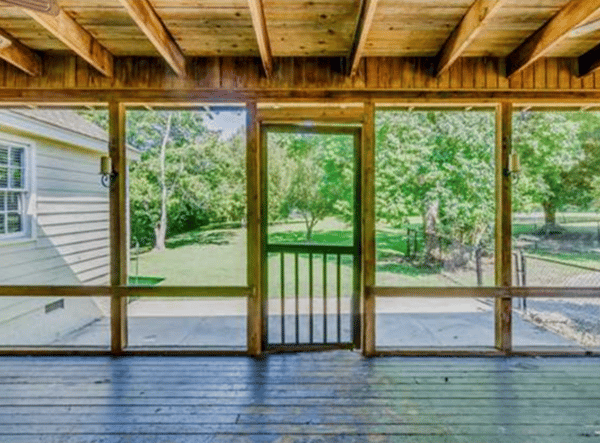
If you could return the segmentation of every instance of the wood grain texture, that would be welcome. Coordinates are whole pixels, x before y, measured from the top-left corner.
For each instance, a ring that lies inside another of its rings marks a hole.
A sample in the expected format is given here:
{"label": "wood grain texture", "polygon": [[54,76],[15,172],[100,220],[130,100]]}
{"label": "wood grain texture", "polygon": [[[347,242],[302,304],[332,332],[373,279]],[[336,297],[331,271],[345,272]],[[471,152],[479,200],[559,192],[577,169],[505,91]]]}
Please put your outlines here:
{"label": "wood grain texture", "polygon": [[362,212],[360,229],[362,230],[362,260],[361,297],[363,301],[362,311],[363,315],[362,324],[362,349],[365,356],[373,355],[375,351],[375,334],[376,300],[374,295],[370,293],[365,289],[375,285],[376,246],[375,241],[375,109],[372,103],[368,103],[365,107],[365,121],[363,127],[363,131],[361,163],[362,188],[361,203]]}
{"label": "wood grain texture", "polygon": [[438,443],[450,441],[523,442],[537,441],[582,443],[593,439],[600,393],[599,358],[472,358],[394,357],[365,359],[353,352],[338,351],[326,353],[270,355],[262,359],[243,357],[128,357],[116,359],[108,357],[3,357],[0,373],[0,438],[11,443],[72,441],[117,443],[232,441],[319,441],[354,443],[369,441],[401,441]]}
{"label": "wood grain texture", "polygon": [[62,10],[56,16],[35,12],[31,10],[24,10],[27,14],[73,51],[80,56],[101,73],[108,77],[113,77],[113,56],[93,36]]}
{"label": "wood grain texture", "polygon": [[516,74],[550,52],[553,48],[567,38],[572,30],[583,23],[600,10],[600,0],[573,0],[564,7],[547,23],[533,34],[507,57],[507,75],[510,77]]}
{"label": "wood grain texture", "polygon": [[120,0],[123,5],[137,25],[148,38],[163,57],[176,73],[180,76],[184,76],[186,73],[184,56],[181,50],[151,5],[147,0]]}
{"label": "wood grain texture", "polygon": [[349,63],[349,72],[351,76],[355,76],[358,71],[360,61],[364,54],[368,35],[372,26],[379,0],[362,0],[360,12],[358,18],[357,26],[350,54]]}
{"label": "wood grain texture", "polygon": [[6,61],[31,76],[38,76],[42,74],[42,64],[40,56],[4,31],[5,30],[0,29],[0,39],[4,41],[0,46],[0,58]]}
{"label": "wood grain texture", "polygon": [[[512,177],[508,174],[509,168],[510,156],[512,149],[512,103],[503,102],[498,107],[496,115],[496,145],[495,149],[496,191],[495,254],[495,284],[499,287],[507,287],[512,285],[512,273],[511,260],[512,256],[511,229],[512,216],[511,201],[511,193]],[[494,307],[495,317],[495,347],[504,352],[509,352],[512,347],[512,300],[508,298],[496,298]]]}
{"label": "wood grain texture", "polygon": [[254,29],[264,69],[267,77],[271,76],[273,69],[273,59],[270,39],[269,37],[265,15],[263,0],[248,0],[248,3],[252,19]]}
{"label": "wood grain texture", "polygon": [[128,255],[129,245],[127,219],[124,215],[127,211],[127,160],[125,106],[112,100],[109,104],[109,153],[113,169],[116,174],[116,179],[110,188],[110,262],[111,266],[110,281],[113,293],[111,297],[111,351],[116,355],[121,354],[127,345],[127,299],[120,294],[119,288],[127,285],[128,277]]}
{"label": "wood grain texture", "polygon": [[[510,82],[505,75],[503,58],[460,58],[443,74],[436,79],[433,73],[431,58],[363,57],[357,76],[351,78],[346,75],[347,64],[344,58],[336,57],[302,58],[274,58],[273,75],[269,79],[260,74],[261,60],[255,57],[221,57],[191,58],[187,64],[185,77],[177,76],[163,59],[152,57],[119,57],[115,59],[113,78],[107,78],[76,56],[55,55],[42,58],[44,76],[31,77],[8,63],[0,61],[0,100],[28,100],[28,96],[48,97],[55,102],[60,99],[61,91],[71,90],[68,101],[107,101],[109,97],[123,97],[138,102],[152,96],[178,100],[184,102],[192,100],[227,101],[244,102],[251,97],[296,98],[300,101],[309,96],[327,98],[333,94],[344,93],[349,97],[355,92],[354,101],[367,95],[374,95],[411,98],[419,92],[433,92],[442,98],[444,91],[473,91],[472,97],[489,98],[499,97],[498,91],[539,90],[538,98],[550,100],[561,94],[560,98],[594,100],[593,92],[600,88],[600,82],[575,83],[577,76],[575,58],[547,59],[525,69],[522,74],[511,77]],[[527,94],[507,95],[510,100]],[[221,90],[212,95],[206,90]]]}
{"label": "wood grain texture", "polygon": [[436,67],[436,77],[444,72],[462,55],[472,42],[476,39],[483,29],[492,19],[507,0],[476,0],[471,6],[466,14],[445,43],[437,56]]}

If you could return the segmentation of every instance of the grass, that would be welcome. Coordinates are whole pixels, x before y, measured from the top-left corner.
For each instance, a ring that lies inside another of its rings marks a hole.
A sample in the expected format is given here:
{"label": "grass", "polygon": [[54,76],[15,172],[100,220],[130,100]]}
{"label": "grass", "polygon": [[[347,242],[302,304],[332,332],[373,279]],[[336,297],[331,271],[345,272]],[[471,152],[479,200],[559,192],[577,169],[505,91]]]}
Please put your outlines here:
{"label": "grass", "polygon": [[[133,276],[137,271],[139,275],[165,277],[161,285],[234,286],[246,286],[246,230],[242,228],[229,229],[199,230],[177,236],[167,241],[167,250],[160,252],[149,252],[140,255],[138,267],[134,261],[130,269]],[[424,286],[474,285],[474,270],[455,271],[451,273],[440,266],[418,266],[410,261],[403,261],[406,254],[406,228],[396,229],[379,225],[376,233],[377,255],[377,285]],[[353,241],[352,228],[339,220],[328,219],[318,224],[311,242],[321,244],[351,245]],[[301,222],[269,226],[269,241],[276,243],[297,243],[306,241],[304,226]],[[536,255],[560,260],[565,262],[599,268],[600,254],[590,253],[555,253],[537,250]],[[269,280],[276,283],[280,280],[278,255],[274,254],[269,257]],[[533,224],[513,224],[514,235],[531,233],[535,228]],[[492,262],[484,268],[484,284],[493,284]],[[308,272],[308,257],[300,255],[299,274],[306,276]],[[351,275],[352,257],[343,257],[342,262],[343,273]],[[323,260],[315,257],[313,273],[321,277]],[[560,274],[565,266],[548,264],[548,273]],[[335,257],[331,255],[328,259],[328,273],[335,275]],[[286,263],[286,274],[293,276],[293,262]],[[583,228],[595,232],[595,223],[588,223]],[[286,281],[286,293],[294,293],[291,283]],[[423,239],[419,237],[419,250],[423,249]],[[420,228],[420,223],[413,223],[410,228]],[[583,229],[578,223],[577,232]],[[290,255],[286,260],[292,260]]]}

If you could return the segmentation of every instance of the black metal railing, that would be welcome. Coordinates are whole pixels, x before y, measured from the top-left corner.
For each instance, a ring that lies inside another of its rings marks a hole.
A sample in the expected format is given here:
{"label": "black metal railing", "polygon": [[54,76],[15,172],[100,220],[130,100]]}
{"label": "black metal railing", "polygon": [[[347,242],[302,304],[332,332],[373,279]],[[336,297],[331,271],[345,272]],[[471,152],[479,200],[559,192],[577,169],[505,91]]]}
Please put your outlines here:
{"label": "black metal railing", "polygon": [[[269,340],[269,345],[302,345],[339,344],[352,342],[351,333],[346,336],[343,331],[342,319],[346,314],[342,312],[342,297],[353,297],[352,277],[349,285],[343,284],[343,267],[348,265],[351,270],[356,252],[354,246],[344,246],[309,244],[268,244],[266,253],[272,258],[274,254],[279,255],[279,302],[279,318],[269,310],[269,320],[276,321],[280,324],[280,342],[270,333]],[[289,255],[293,256],[293,294],[293,312],[286,312],[287,293],[286,283],[291,273],[286,273],[286,259]],[[321,282],[322,309],[320,323],[322,327],[322,341],[315,332],[316,325],[319,321],[315,306],[315,295],[318,291],[318,282],[315,275],[320,264],[322,273]],[[308,315],[308,335],[301,332],[301,315]],[[308,313],[301,313],[300,300],[305,296],[308,300]],[[293,340],[286,339],[286,324],[294,328]],[[301,275],[301,259],[307,261],[305,275]],[[277,303],[270,285],[269,304]],[[302,278],[306,278],[305,293],[301,294],[300,283]],[[335,276],[330,276],[328,269],[333,262],[335,269]],[[335,297],[335,311],[330,313],[332,296]],[[331,335],[329,321],[334,321],[335,325]],[[351,291],[345,295],[343,291]],[[352,313],[348,312],[349,320]],[[289,321],[292,315],[294,321]],[[335,279],[335,284],[331,278]]]}

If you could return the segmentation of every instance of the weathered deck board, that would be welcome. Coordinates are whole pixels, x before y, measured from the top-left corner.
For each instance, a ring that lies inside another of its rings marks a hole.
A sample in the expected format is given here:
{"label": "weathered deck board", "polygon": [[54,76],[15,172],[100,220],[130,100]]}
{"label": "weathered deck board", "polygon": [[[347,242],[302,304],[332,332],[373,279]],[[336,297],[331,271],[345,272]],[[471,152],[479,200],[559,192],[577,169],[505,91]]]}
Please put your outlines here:
{"label": "weathered deck board", "polygon": [[600,440],[600,358],[435,358],[397,357],[366,359],[353,352],[338,351],[329,353],[272,355],[259,360],[243,357],[88,357],[5,357],[0,359],[0,442],[87,443],[163,443],[240,441],[245,442],[485,442],[586,442]]}

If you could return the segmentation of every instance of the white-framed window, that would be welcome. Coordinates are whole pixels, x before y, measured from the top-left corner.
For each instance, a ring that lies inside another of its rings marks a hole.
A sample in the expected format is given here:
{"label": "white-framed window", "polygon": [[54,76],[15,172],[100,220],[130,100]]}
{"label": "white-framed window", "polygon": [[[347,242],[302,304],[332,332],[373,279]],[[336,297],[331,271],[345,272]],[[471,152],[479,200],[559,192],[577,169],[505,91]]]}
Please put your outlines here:
{"label": "white-framed window", "polygon": [[26,210],[27,204],[28,162],[27,147],[0,141],[0,239],[23,236],[27,235],[28,227],[28,223]]}

